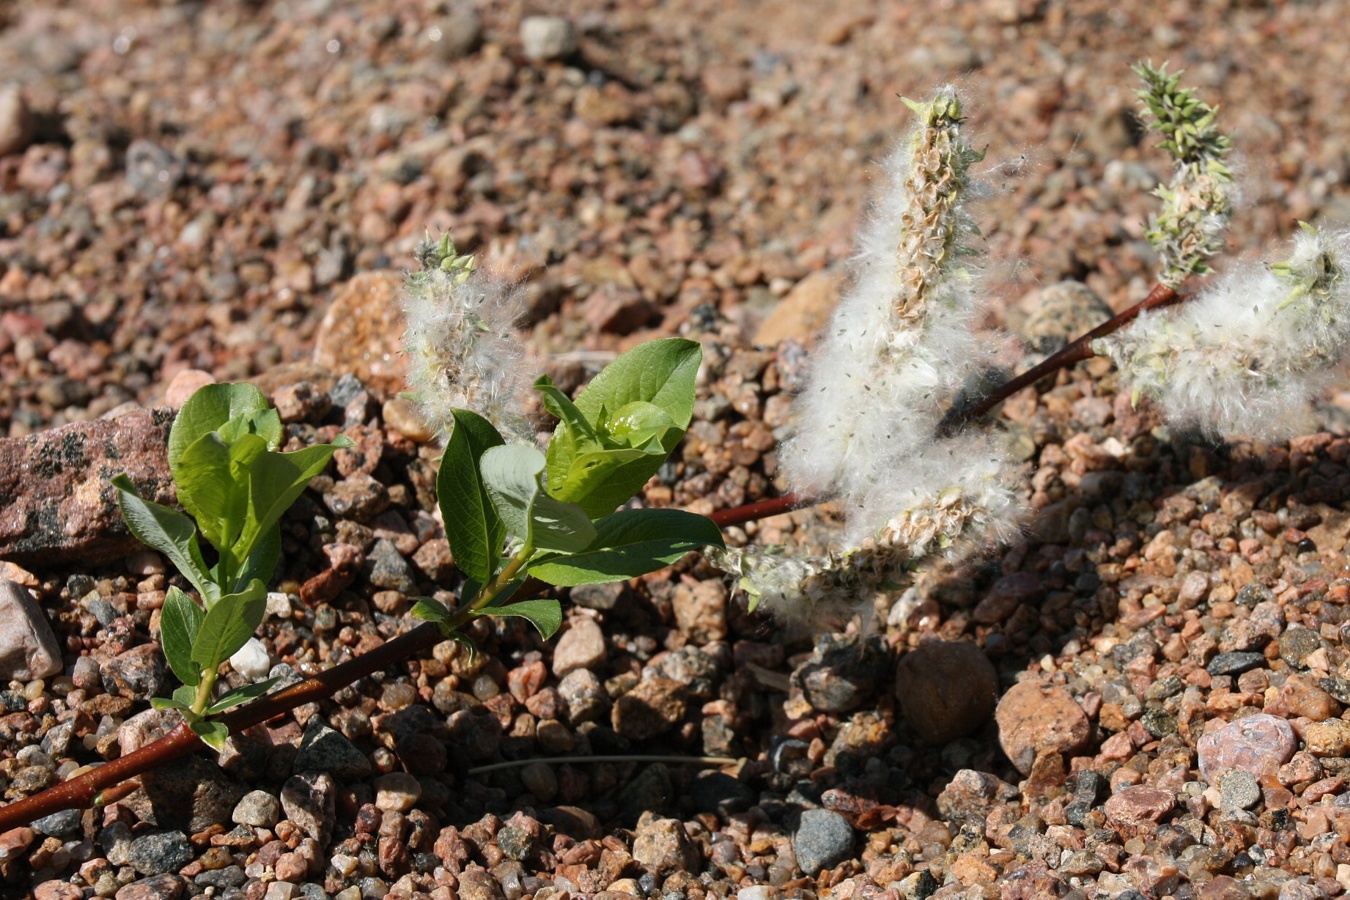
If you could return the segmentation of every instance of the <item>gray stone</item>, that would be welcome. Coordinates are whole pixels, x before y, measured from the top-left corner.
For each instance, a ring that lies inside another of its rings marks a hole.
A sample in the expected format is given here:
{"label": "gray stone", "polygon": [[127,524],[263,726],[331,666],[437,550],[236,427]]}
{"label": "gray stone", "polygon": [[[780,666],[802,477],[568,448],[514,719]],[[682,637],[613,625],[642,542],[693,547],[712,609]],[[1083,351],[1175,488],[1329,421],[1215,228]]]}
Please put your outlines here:
{"label": "gray stone", "polygon": [[393,541],[385,538],[377,539],[363,565],[363,572],[370,584],[382,589],[396,590],[406,594],[415,594],[417,585],[415,574],[407,559],[401,554]]}
{"label": "gray stone", "polygon": [[1220,772],[1216,779],[1221,797],[1221,808],[1226,809],[1251,809],[1262,799],[1261,787],[1256,777],[1249,772],[1241,769],[1227,769]]}
{"label": "gray stone", "polygon": [[810,658],[795,669],[791,676],[792,687],[800,691],[813,708],[822,712],[837,713],[850,711],[858,706],[876,690],[877,686],[889,682],[892,676],[890,669],[891,659],[879,641],[874,639],[861,639],[856,636],[838,637],[826,634],[819,641]]}
{"label": "gray stone", "polygon": [[132,840],[128,852],[128,863],[139,873],[145,875],[155,875],[175,872],[193,860],[195,853],[186,835],[178,831],[167,831],[143,835]]}
{"label": "gray stone", "polygon": [[303,773],[289,778],[283,787],[280,798],[285,815],[309,836],[323,845],[327,844],[336,820],[336,784],[332,776],[326,773]]}
{"label": "gray stone", "polygon": [[575,669],[562,678],[558,687],[559,694],[566,704],[569,723],[575,726],[588,721],[595,721],[604,717],[609,708],[609,697],[598,677],[588,669]]}
{"label": "gray stone", "polygon": [[281,808],[279,800],[269,792],[261,790],[253,790],[243,797],[232,812],[232,821],[238,824],[268,828],[272,828],[280,819]]}
{"label": "gray stone", "polygon": [[187,166],[185,160],[166,148],[148,140],[138,139],[129,144],[126,154],[126,178],[131,187],[140,194],[152,197],[167,196],[187,175]]}
{"label": "gray stone", "polygon": [[536,61],[547,61],[565,58],[576,52],[578,45],[578,36],[575,28],[569,19],[558,16],[528,16],[521,21],[520,34],[523,52],[527,58]]}
{"label": "gray stone", "polygon": [[481,44],[483,33],[483,24],[478,12],[467,4],[454,6],[440,21],[438,27],[440,34],[436,47],[444,60],[451,61],[463,58],[474,52]]}
{"label": "gray stone", "polygon": [[1210,675],[1237,675],[1262,665],[1266,662],[1264,653],[1252,651],[1231,651],[1216,655],[1205,668]]}
{"label": "gray stone", "polygon": [[802,813],[800,823],[792,839],[799,868],[805,873],[812,876],[847,859],[853,851],[854,836],[852,827],[842,815],[831,810],[821,809],[808,809]]}
{"label": "gray stone", "polygon": [[6,624],[0,631],[0,681],[16,680],[26,682],[60,673],[63,667],[60,647],[51,625],[30,592],[19,584],[0,578],[0,621]]}
{"label": "gray stone", "polygon": [[371,765],[369,759],[349,739],[326,724],[318,717],[313,717],[307,723],[294,764],[294,773],[300,773],[308,771],[325,772],[342,781],[362,780],[371,773]]}
{"label": "gray stone", "polygon": [[32,828],[39,833],[60,838],[70,838],[75,836],[81,831],[81,810],[71,809],[57,812],[36,820],[32,822]]}
{"label": "gray stone", "polygon": [[45,568],[72,561],[84,565],[110,561],[144,548],[125,527],[110,478],[125,471],[145,499],[172,505],[176,496],[167,463],[166,446],[173,415],[169,409],[135,410],[111,420],[81,421],[22,438],[0,438],[0,495],[8,499],[0,508],[0,557],[22,565],[40,562]]}

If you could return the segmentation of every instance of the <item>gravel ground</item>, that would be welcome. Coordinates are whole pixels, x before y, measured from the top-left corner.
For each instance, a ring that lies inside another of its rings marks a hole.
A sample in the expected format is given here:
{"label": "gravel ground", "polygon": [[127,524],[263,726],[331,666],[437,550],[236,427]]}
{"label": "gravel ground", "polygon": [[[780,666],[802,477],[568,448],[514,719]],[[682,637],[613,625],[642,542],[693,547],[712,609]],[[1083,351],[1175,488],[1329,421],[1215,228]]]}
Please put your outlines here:
{"label": "gravel ground", "polygon": [[[56,633],[0,693],[0,784],[8,801],[145,743],[172,724],[143,701],[165,685],[156,614],[174,574],[156,554],[130,551],[109,512],[77,489],[81,476],[140,467],[153,480],[170,404],[204,379],[257,379],[302,444],[342,431],[355,439],[284,521],[285,555],[259,651],[228,677],[305,676],[406,631],[410,598],[458,586],[434,508],[435,446],[402,400],[395,288],[424,229],[451,231],[461,248],[526,281],[531,351],[562,387],[575,387],[613,353],[654,335],[698,337],[707,359],[694,426],[646,501],[711,513],[776,493],[774,459],[815,328],[836,294],[877,159],[905,128],[904,97],[951,79],[962,85],[995,192],[980,209],[994,324],[1040,340],[1046,287],[1073,278],[1117,310],[1148,292],[1152,263],[1141,232],[1164,161],[1139,138],[1129,65],[1171,59],[1234,132],[1246,189],[1231,241],[1238,251],[1286,236],[1297,222],[1349,219],[1346,19],[1339,3],[1120,4],[1011,0],[945,4],[498,4],[293,2],[0,4],[0,331],[0,521],[4,576],[32,588]],[[572,590],[564,633],[546,646],[515,619],[476,625],[477,660],[448,644],[237,738],[218,767],[204,755],[152,774],[137,792],[97,812],[61,814],[0,836],[0,893],[43,897],[450,898],[682,897],[1319,898],[1350,890],[1350,561],[1350,450],[1337,397],[1324,409],[1326,431],[1282,445],[1212,445],[1172,431],[1116,393],[1110,367],[1093,361],[1007,403],[1002,417],[1026,460],[1032,517],[1016,542],[925,574],[866,634],[799,635],[746,612],[720,575],[697,560],[627,585]],[[813,546],[830,528],[805,511],[732,530],[730,539]],[[29,593],[3,590],[6,621],[22,621]]]}

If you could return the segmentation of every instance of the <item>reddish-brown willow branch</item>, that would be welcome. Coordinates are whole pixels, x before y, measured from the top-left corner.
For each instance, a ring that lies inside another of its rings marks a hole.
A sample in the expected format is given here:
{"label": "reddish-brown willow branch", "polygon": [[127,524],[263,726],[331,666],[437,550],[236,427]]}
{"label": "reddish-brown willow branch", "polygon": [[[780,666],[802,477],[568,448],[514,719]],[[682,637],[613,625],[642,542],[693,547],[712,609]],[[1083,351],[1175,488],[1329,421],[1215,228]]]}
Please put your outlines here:
{"label": "reddish-brown willow branch", "polygon": [[1185,297],[1166,285],[1158,284],[1144,299],[1076,339],[1061,350],[1027,371],[1003,384],[977,402],[951,410],[939,425],[939,434],[949,435],[984,415],[1017,392],[1035,383],[1046,376],[1076,363],[1093,357],[1092,342],[1114,332],[1133,320],[1144,311],[1164,307],[1181,301]]}
{"label": "reddish-brown willow branch", "polygon": [[[95,804],[101,792],[128,779],[164,765],[203,746],[200,740],[183,722],[167,735],[135,751],[30,797],[0,807],[0,833],[62,810],[89,807]],[[444,639],[437,625],[426,623],[361,655],[222,715],[218,719],[234,734],[286,712],[302,704],[322,700],[359,679],[431,648]]]}

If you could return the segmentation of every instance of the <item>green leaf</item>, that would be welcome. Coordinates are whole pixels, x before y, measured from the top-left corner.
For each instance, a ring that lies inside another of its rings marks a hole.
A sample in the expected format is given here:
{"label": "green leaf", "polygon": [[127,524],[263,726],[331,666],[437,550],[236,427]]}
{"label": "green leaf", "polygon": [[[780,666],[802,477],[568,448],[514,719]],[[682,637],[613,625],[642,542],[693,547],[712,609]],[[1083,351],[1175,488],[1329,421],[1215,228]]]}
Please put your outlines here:
{"label": "green leaf", "polygon": [[171,429],[168,447],[168,461],[175,480],[179,479],[178,467],[182,456],[188,447],[207,434],[222,431],[231,421],[235,422],[221,438],[227,443],[244,433],[260,434],[271,448],[279,447],[282,435],[281,423],[275,411],[270,409],[265,396],[256,386],[246,383],[206,385],[194,393],[181,408]]}
{"label": "green leaf", "polygon": [[435,623],[442,627],[442,632],[448,634],[447,627],[452,617],[450,609],[441,602],[431,598],[418,598],[410,612],[414,617]]}
{"label": "green leaf", "polygon": [[204,742],[218,752],[222,751],[229,736],[229,729],[223,723],[202,719],[189,722],[190,729]]}
{"label": "green leaf", "polygon": [[224,596],[205,613],[191,659],[206,669],[216,668],[243,646],[261,624],[266,612],[266,590],[263,581],[254,579],[244,591]]}
{"label": "green leaf", "polygon": [[442,459],[437,481],[437,494],[447,537],[455,563],[465,575],[481,583],[488,583],[495,573],[506,536],[506,528],[491,502],[483,485],[479,467],[480,458],[489,449],[503,445],[504,440],[488,420],[468,410],[453,410],[454,426]]}
{"label": "green leaf", "polygon": [[490,606],[474,613],[477,616],[506,617],[521,617],[531,622],[546,641],[557,632],[562,622],[562,612],[560,602],[555,598],[539,598],[519,601],[500,606]]}
{"label": "green leaf", "polygon": [[592,425],[569,398],[554,386],[550,378],[544,375],[535,382],[535,388],[541,392],[543,403],[547,411],[560,420],[547,447],[547,464],[548,482],[550,486],[562,485],[567,478],[577,454],[581,452],[597,451],[605,449]]}
{"label": "green leaf", "polygon": [[[248,511],[244,526],[237,541],[229,551],[235,563],[235,571],[241,571],[257,543],[266,541],[284,513],[307,487],[310,480],[321,472],[338,449],[352,446],[353,442],[341,434],[333,443],[313,445],[291,453],[267,452],[255,458],[248,470]],[[230,587],[238,589],[240,581],[236,579]]]}
{"label": "green leaf", "polygon": [[129,529],[137,539],[163,553],[193,585],[209,604],[219,595],[219,590],[210,578],[197,541],[197,528],[189,517],[167,506],[142,499],[128,477],[124,473],[113,477],[112,484],[119,490],[119,505]]}
{"label": "green leaf", "polygon": [[182,453],[175,476],[179,502],[196,521],[204,537],[218,550],[225,551],[233,546],[243,527],[247,509],[248,494],[246,486],[248,468],[259,455],[268,451],[265,439],[255,434],[242,435],[232,443],[226,444],[217,432],[210,432],[189,445]]}
{"label": "green leaf", "polygon": [[235,586],[247,584],[256,578],[266,583],[270,582],[280,558],[281,546],[280,523],[273,525],[270,531],[254,540],[251,551],[234,578]]}
{"label": "green leaf", "polygon": [[544,454],[534,448],[523,445],[504,445],[492,448],[483,454],[480,465],[484,486],[494,506],[508,530],[531,546],[540,550],[577,551],[586,548],[595,537],[595,530],[587,513],[579,505],[558,501],[544,492],[539,482],[546,465]]}
{"label": "green leaf", "polygon": [[206,715],[214,715],[228,710],[241,704],[264,695],[281,679],[270,678],[263,681],[249,684],[228,691],[206,709]]}
{"label": "green leaf", "polygon": [[201,669],[192,659],[192,648],[198,636],[204,614],[198,605],[176,586],[170,586],[167,592],[162,609],[160,622],[162,647],[167,661],[174,674],[184,685],[195,686],[200,683]]}
{"label": "green leaf", "polygon": [[687,553],[706,545],[722,546],[721,530],[707,517],[678,510],[662,509],[621,510],[596,522],[597,537],[591,546],[577,554],[543,554],[528,567],[528,574],[555,586],[570,586],[626,580],[657,570],[678,560]]}
{"label": "green leaf", "polygon": [[172,709],[176,709],[184,711],[190,711],[190,706],[177,699],[156,697],[150,700],[151,707],[158,710]]}
{"label": "green leaf", "polygon": [[[639,449],[614,449],[580,454],[574,459],[567,477],[551,493],[556,499],[579,504],[590,517],[595,518],[609,514],[633,497],[662,466],[669,453],[665,450],[655,453]],[[672,428],[666,438],[673,444],[677,443],[684,432]]]}
{"label": "green leaf", "polygon": [[680,429],[687,428],[693,413],[696,374],[701,361],[701,346],[696,342],[679,338],[666,338],[643,343],[620,356],[602,370],[576,398],[575,406],[593,426],[603,423],[617,411],[636,401],[645,401],[663,409]]}
{"label": "green leaf", "polygon": [[174,701],[185,705],[190,709],[196,697],[196,687],[191,685],[184,684],[175,689],[172,695]]}

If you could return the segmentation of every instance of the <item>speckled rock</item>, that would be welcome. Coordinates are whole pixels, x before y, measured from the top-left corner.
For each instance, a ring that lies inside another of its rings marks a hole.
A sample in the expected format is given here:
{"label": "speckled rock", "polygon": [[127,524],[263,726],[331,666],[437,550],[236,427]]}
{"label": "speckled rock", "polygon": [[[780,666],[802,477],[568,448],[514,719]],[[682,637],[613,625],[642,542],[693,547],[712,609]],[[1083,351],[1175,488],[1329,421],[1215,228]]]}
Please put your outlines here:
{"label": "speckled rock", "polygon": [[824,809],[809,809],[802,812],[800,824],[791,837],[798,864],[802,871],[812,876],[824,869],[836,865],[852,853],[854,838],[853,829],[845,818],[836,811]]}
{"label": "speckled rock", "polygon": [[294,822],[308,835],[322,844],[326,844],[336,821],[335,803],[336,797],[336,784],[332,776],[326,773],[302,773],[287,780],[282,789],[280,799],[285,815]]}
{"label": "speckled rock", "polygon": [[1105,803],[1104,808],[1109,821],[1116,827],[1131,836],[1151,833],[1159,821],[1175,808],[1176,802],[1172,793],[1153,786],[1140,784],[1126,787],[1112,795]]}
{"label": "speckled rock", "polygon": [[391,394],[404,390],[408,362],[402,352],[403,317],[400,299],[404,279],[398,272],[377,271],[358,274],[345,283],[336,293],[315,337],[314,362],[335,372],[355,375],[363,381]]}
{"label": "speckled rock", "polygon": [[580,669],[592,670],[600,666],[606,658],[607,653],[605,636],[599,625],[590,617],[579,616],[572,619],[567,628],[558,639],[554,648],[552,669],[555,675],[561,677]]}
{"label": "speckled rock", "polygon": [[663,734],[683,719],[686,708],[685,689],[683,684],[667,678],[655,677],[642,681],[630,691],[617,699],[612,708],[611,715],[613,728],[621,736],[635,740],[647,740]]}
{"label": "speckled rock", "polygon": [[999,702],[995,713],[1000,743],[1005,753],[1023,775],[1029,774],[1038,755],[1050,752],[1068,754],[1082,747],[1090,736],[1091,726],[1081,707],[1064,688],[1032,681],[1023,681],[1009,689]]}
{"label": "speckled rock", "polygon": [[697,871],[701,861],[698,848],[690,838],[682,822],[677,819],[649,817],[639,823],[633,842],[632,854],[634,861],[652,873],[663,876],[675,871]]}
{"label": "speckled rock", "polygon": [[110,478],[125,471],[145,499],[171,504],[176,497],[167,463],[166,446],[173,415],[168,409],[134,410],[115,419],[78,422],[28,437],[0,439],[0,495],[9,499],[0,506],[0,557],[22,564],[39,561],[48,566],[73,561],[88,564],[113,559],[143,548],[125,527]]}
{"label": "speckled rock", "polygon": [[293,768],[294,773],[311,772],[327,772],[337,779],[348,781],[364,778],[371,773],[370,759],[346,737],[330,727],[317,716],[307,722]]}
{"label": "speckled rock", "polygon": [[1263,713],[1245,717],[1209,733],[1199,739],[1196,746],[1200,775],[1207,781],[1211,781],[1221,769],[1231,768],[1243,769],[1258,777],[1275,772],[1279,766],[1289,761],[1297,747],[1297,738],[1292,727],[1287,720]]}

